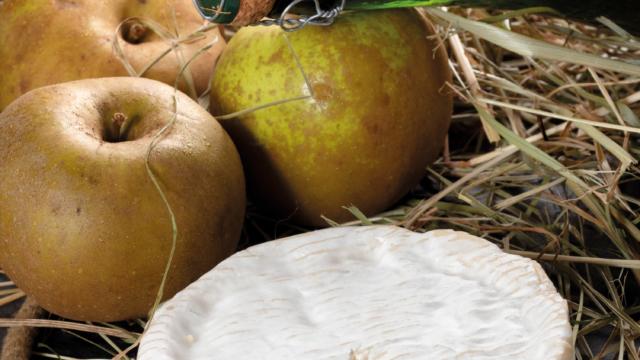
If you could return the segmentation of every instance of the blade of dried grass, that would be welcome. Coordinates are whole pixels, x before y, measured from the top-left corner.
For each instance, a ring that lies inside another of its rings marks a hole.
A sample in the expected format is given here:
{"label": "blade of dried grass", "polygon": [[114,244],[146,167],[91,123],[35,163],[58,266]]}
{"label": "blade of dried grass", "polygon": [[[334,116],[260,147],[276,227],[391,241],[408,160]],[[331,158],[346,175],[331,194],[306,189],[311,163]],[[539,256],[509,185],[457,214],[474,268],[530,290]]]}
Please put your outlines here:
{"label": "blade of dried grass", "polygon": [[[470,93],[476,96],[480,96],[481,90],[478,81],[474,74],[473,69],[466,55],[464,47],[458,35],[453,33],[449,38],[449,42],[452,50],[456,58],[468,85]],[[499,141],[500,137],[496,132],[481,119],[481,122],[486,135],[490,142],[495,142]],[[419,12],[424,21],[428,21],[426,17],[423,9],[419,9]]]}
{"label": "blade of dried grass", "polygon": [[8,295],[12,295],[20,291],[18,288],[13,287],[13,288],[6,289],[0,290],[0,296]]}
{"label": "blade of dried grass", "polygon": [[632,35],[614,22],[607,18],[603,16],[601,16],[596,18],[596,20],[610,29],[622,37],[628,39],[633,39],[633,35]]}
{"label": "blade of dried grass", "polygon": [[[341,224],[331,219],[330,219],[323,215],[321,215],[321,218],[331,227],[337,227],[341,226]],[[356,222],[356,225],[360,223],[360,222],[358,219]]]}
{"label": "blade of dried grass", "polygon": [[[182,50],[180,46],[176,45],[173,50],[176,57],[178,63],[181,68],[183,67],[187,69],[182,72],[182,76],[187,86],[189,96],[193,99],[198,99],[198,96],[193,77],[190,70],[189,72],[186,63],[185,57]],[[199,50],[197,54],[201,54],[205,51],[211,48],[218,40],[217,39]]]}
{"label": "blade of dried grass", "polygon": [[[498,122],[491,114],[487,112],[480,106],[475,106],[479,115],[486,118],[486,121],[494,127],[502,137],[517,148],[567,179],[567,184],[580,198],[581,202],[587,206],[600,222],[599,226],[604,230],[612,241],[621,252],[626,259],[634,259],[636,258],[625,239],[621,237],[619,231],[612,222],[609,215],[608,208],[603,208],[592,194],[592,189],[580,178],[562,164],[538,148],[522,139]],[[635,276],[640,280],[640,270],[634,270]]]}
{"label": "blade of dried grass", "polygon": [[430,8],[425,10],[434,17],[443,19],[455,27],[461,29],[468,31],[480,38],[523,56],[541,58],[563,62],[568,61],[574,64],[578,64],[638,76],[640,76],[640,66],[621,61],[612,60],[589,54],[576,51],[529,37],[510,31],[505,30],[488,24],[466,19],[460,16],[435,8]]}
{"label": "blade of dried grass", "polygon": [[580,293],[578,307],[576,313],[576,317],[574,325],[572,329],[572,343],[574,348],[575,348],[581,321],[584,309],[584,292],[581,288]]}
{"label": "blade of dried grass", "polygon": [[476,71],[477,74],[483,76],[481,82],[485,83],[490,86],[503,89],[506,91],[516,94],[524,96],[530,100],[534,100],[538,102],[544,102],[548,103],[552,101],[539,94],[524,88],[521,85],[507,79],[490,74],[480,73]]}
{"label": "blade of dried grass", "polygon": [[[552,98],[556,94],[563,91],[574,88],[583,88],[596,87],[599,85],[594,82],[587,82],[579,83],[571,82],[573,83],[568,83],[560,86],[554,89],[549,93],[547,95],[548,98]],[[616,81],[602,82],[605,87],[615,86],[630,85],[639,83],[640,79],[632,78],[633,79],[620,80]]]}
{"label": "blade of dried grass", "polygon": [[[474,157],[467,162],[472,166],[476,166],[490,160],[503,153],[513,152],[517,151],[517,147],[514,145],[508,145],[499,148],[493,151]],[[560,124],[544,131],[547,136],[551,136],[561,132],[567,128],[567,124]],[[529,137],[524,140],[530,143],[535,143],[544,139],[544,134],[540,133]]]}
{"label": "blade of dried grass", "polygon": [[123,330],[114,329],[110,328],[60,320],[30,319],[0,319],[0,327],[15,327],[24,326],[46,328],[54,328],[72,330],[102,334],[115,337],[129,339],[136,339],[141,335]]}
{"label": "blade of dried grass", "polygon": [[621,101],[617,101],[616,104],[619,110],[622,117],[627,125],[634,127],[640,127],[640,118],[636,114],[625,102]]}
{"label": "blade of dried grass", "polygon": [[[640,360],[640,356],[639,351],[635,342],[636,336],[632,335],[627,335],[624,330],[621,334],[621,338],[624,342],[626,350],[632,360]],[[624,351],[620,351],[618,360],[625,360],[625,355]],[[630,337],[633,336],[633,338]]]}
{"label": "blade of dried grass", "polygon": [[627,230],[629,234],[635,241],[640,242],[640,229],[638,229],[637,225],[633,222],[626,216],[617,209],[615,208],[611,208],[611,213],[614,218]]}
{"label": "blade of dried grass", "polygon": [[591,283],[575,272],[574,274],[577,278],[585,289],[595,297],[604,305],[621,321],[627,324],[636,334],[640,334],[640,324],[636,321],[623,310],[608,298],[595,289]]}
{"label": "blade of dried grass", "polygon": [[616,118],[621,125],[624,125],[625,123],[618,109],[609,92],[604,85],[602,81],[596,72],[590,67],[587,68],[589,72],[594,79],[598,87],[611,111],[613,111]]}
{"label": "blade of dried grass", "polygon": [[582,194],[590,190],[590,187],[558,161],[550,157],[537,147],[519,137],[501,124],[488,112],[474,100],[474,104],[479,115],[485,118],[485,121],[495,128],[498,133],[509,143],[541,163],[563,176],[569,181],[579,185],[580,189],[579,194]]}
{"label": "blade of dried grass", "polygon": [[[122,349],[113,342],[109,337],[103,334],[98,334],[102,339],[104,341],[115,351],[106,351],[113,356],[116,356],[117,354],[122,352]],[[130,359],[127,355],[123,356],[123,360],[130,360]]]}
{"label": "blade of dried grass", "polygon": [[579,288],[580,289],[580,293],[583,299],[582,302],[584,303],[580,306],[580,299],[578,303],[576,303],[570,300],[569,299],[568,303],[571,308],[576,310],[576,315],[578,309],[582,309],[580,312],[585,319],[584,319],[583,323],[589,323],[595,320],[603,319],[605,316],[598,312],[588,307],[584,300],[585,300],[585,295],[583,289]]}
{"label": "blade of dried grass", "polygon": [[214,117],[218,120],[227,120],[235,118],[238,118],[256,111],[261,110],[266,108],[283,104],[290,102],[298,101],[307,99],[311,99],[311,95],[304,95],[280,100],[258,105],[253,107],[241,110],[233,113],[221,115],[215,115]]}
{"label": "blade of dried grass", "polygon": [[347,210],[358,219],[359,222],[363,225],[373,225],[373,222],[369,219],[367,217],[360,209],[353,205],[351,205],[349,206],[342,207]]}
{"label": "blade of dried grass", "polygon": [[426,200],[422,201],[408,214],[407,218],[402,224],[407,227],[412,227],[418,219],[439,201],[452,192],[459,188],[466,183],[474,179],[477,175],[498,164],[501,163],[518,151],[514,149],[505,151],[494,158],[480,165],[463,177],[453,183],[435,195]]}
{"label": "blade of dried grass", "polygon": [[496,23],[516,17],[520,17],[524,15],[528,15],[544,13],[552,14],[561,16],[562,14],[556,10],[550,7],[541,6],[529,7],[523,9],[507,11],[498,15],[484,17],[478,21],[486,23]]}
{"label": "blade of dried grass", "polygon": [[[96,342],[72,331],[67,330],[63,329],[62,332],[63,332],[79,339],[84,342],[89,344],[103,351],[107,354],[114,356],[116,353],[109,349]],[[103,340],[107,340],[110,345],[113,343],[109,338],[102,334],[98,334]]]}
{"label": "blade of dried grass", "polygon": [[[587,323],[579,330],[578,335],[579,337],[584,339],[586,336],[603,329],[611,324],[614,320],[615,316],[602,316],[602,317],[589,321],[584,321]],[[594,358],[591,355],[590,358]]]}
{"label": "blade of dried grass", "polygon": [[14,286],[16,285],[12,282],[14,281],[2,281],[4,282],[0,282],[0,287],[7,287]]}
{"label": "blade of dried grass", "polygon": [[[189,95],[193,99],[198,99],[198,96],[193,78],[191,71],[187,71],[189,66],[185,65],[185,57],[181,48],[178,43],[176,43],[174,52],[179,65],[182,69],[183,66],[186,70],[182,72],[182,76],[185,81],[187,85]],[[180,30],[178,24],[176,13],[176,9],[174,5],[171,10],[173,29],[173,39],[180,39]],[[204,51],[206,51],[202,48],[198,50],[200,54]],[[204,48],[210,48],[214,42],[208,45]],[[217,36],[215,42],[217,42]]]}
{"label": "blade of dried grass", "polygon": [[[628,153],[624,148],[619,145],[609,137],[594,127],[588,124],[578,123],[576,126],[582,130],[598,143],[604,147],[622,162],[621,171],[623,172],[632,164],[637,163],[637,159]],[[486,99],[481,99],[481,101],[487,101],[503,107],[510,107],[511,104],[494,101]],[[576,119],[571,117],[566,117],[566,119]],[[512,106],[520,108],[517,110],[522,110],[522,108],[517,106]],[[555,117],[559,117],[564,115],[555,115]],[[627,126],[621,125],[625,128]],[[640,133],[640,129],[637,129]]]}
{"label": "blade of dried grass", "polygon": [[530,251],[516,250],[509,250],[505,252],[537,260],[565,262],[570,263],[587,264],[603,266],[607,266],[630,269],[640,269],[640,260],[631,260],[611,259],[596,257],[575,256],[540,253]]}
{"label": "blade of dried grass", "polygon": [[[386,224],[395,225],[406,216],[406,211],[402,208],[398,208],[378,214],[378,215],[367,217],[367,221],[368,221],[374,224]],[[338,226],[353,226],[362,224],[362,220],[355,220],[342,223],[338,224],[330,220],[330,221]]]}
{"label": "blade of dried grass", "polygon": [[138,73],[128,60],[124,53],[124,51],[121,46],[119,40],[119,36],[121,32],[126,20],[120,23],[116,29],[112,38],[112,46],[115,56],[121,63],[127,72],[131,77],[137,77]]}
{"label": "blade of dried grass", "polygon": [[503,200],[494,205],[494,209],[501,210],[515,205],[521,202],[526,199],[536,195],[547,190],[564,182],[566,180],[563,178],[559,178],[555,180],[539,186],[515,196],[510,197]]}
{"label": "blade of dried grass", "polygon": [[[57,354],[50,354],[42,352],[35,351],[31,354],[46,358],[50,358],[58,360],[84,360],[75,357],[65,356]],[[48,348],[49,347],[43,344],[39,344],[37,345],[42,345],[47,347],[49,351],[53,351],[52,349]]]}
{"label": "blade of dried grass", "polygon": [[500,101],[493,100],[485,98],[479,98],[478,101],[484,103],[529,113],[567,121],[579,124],[583,124],[601,128],[633,133],[640,134],[640,128],[630,127],[631,126],[613,124],[595,121],[568,116],[530,108],[523,106],[516,105]]}
{"label": "blade of dried grass", "polygon": [[8,304],[18,300],[25,296],[26,296],[26,294],[20,290],[18,290],[5,297],[0,298],[0,307]]}
{"label": "blade of dried grass", "polygon": [[635,164],[639,161],[630,154],[622,147],[619,145],[608,136],[603,133],[596,128],[592,126],[584,124],[577,124],[576,126],[582,130],[590,136],[594,140],[605,148],[621,162],[623,173],[631,164]]}

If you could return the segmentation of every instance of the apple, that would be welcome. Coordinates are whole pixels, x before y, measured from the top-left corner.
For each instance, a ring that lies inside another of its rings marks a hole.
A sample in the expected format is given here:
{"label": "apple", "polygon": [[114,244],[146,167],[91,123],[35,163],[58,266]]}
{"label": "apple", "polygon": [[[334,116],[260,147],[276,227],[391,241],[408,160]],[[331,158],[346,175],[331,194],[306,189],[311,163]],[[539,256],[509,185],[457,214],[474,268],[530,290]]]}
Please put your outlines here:
{"label": "apple", "polygon": [[452,97],[444,85],[451,77],[445,51],[433,37],[433,29],[413,10],[344,13],[329,27],[308,26],[299,31],[286,33],[278,27],[251,27],[240,29],[229,42],[215,68],[211,91],[211,102],[214,115],[221,115],[276,102],[281,102],[234,118],[221,121],[235,142],[244,163],[250,196],[277,216],[303,224],[317,226],[326,225],[322,215],[339,222],[354,218],[343,206],[355,205],[368,216],[390,207],[419,182],[429,164],[436,159],[443,145],[452,112]]}
{"label": "apple", "polygon": [[[108,0],[100,1],[78,0],[7,0],[0,4],[0,90],[0,111],[16,98],[30,90],[42,86],[79,79],[129,75],[113,49],[113,40],[116,33],[125,56],[136,71],[140,71],[171,46],[170,42],[157,35],[140,18],[152,20],[171,32],[186,36],[204,24],[191,0]],[[180,45],[179,52],[186,61],[195,55],[204,46],[219,38],[210,49],[200,55],[188,66],[197,92],[201,95],[208,86],[215,61],[225,44],[217,27],[200,37]],[[143,76],[173,85],[179,72],[181,64],[175,52],[167,55]],[[128,18],[139,18],[126,21],[117,33],[118,26]],[[183,90],[189,90],[183,80],[180,85]]]}
{"label": "apple", "polygon": [[[172,242],[172,227],[168,211],[147,173],[145,161],[148,148],[158,131],[173,118],[173,88],[154,80],[124,77],[80,80],[38,88],[20,97],[0,114],[0,148],[4,150],[0,176],[0,262],[10,278],[46,310],[70,319],[97,321],[116,321],[145,315],[154,302],[168,258]],[[214,118],[187,95],[177,92],[177,118],[150,153],[150,164],[175,214],[178,231],[177,245],[164,293],[166,299],[235,252],[243,221],[245,204],[245,186],[240,158],[230,138]]]}

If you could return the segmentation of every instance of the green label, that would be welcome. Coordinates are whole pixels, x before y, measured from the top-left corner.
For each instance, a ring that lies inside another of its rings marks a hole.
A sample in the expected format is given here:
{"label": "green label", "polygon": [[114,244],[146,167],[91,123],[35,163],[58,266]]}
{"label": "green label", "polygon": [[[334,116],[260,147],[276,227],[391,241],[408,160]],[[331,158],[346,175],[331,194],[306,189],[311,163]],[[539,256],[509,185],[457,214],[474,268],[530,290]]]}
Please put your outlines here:
{"label": "green label", "polygon": [[194,0],[196,7],[203,18],[214,23],[225,24],[231,23],[235,18],[238,13],[240,5],[240,0]]}

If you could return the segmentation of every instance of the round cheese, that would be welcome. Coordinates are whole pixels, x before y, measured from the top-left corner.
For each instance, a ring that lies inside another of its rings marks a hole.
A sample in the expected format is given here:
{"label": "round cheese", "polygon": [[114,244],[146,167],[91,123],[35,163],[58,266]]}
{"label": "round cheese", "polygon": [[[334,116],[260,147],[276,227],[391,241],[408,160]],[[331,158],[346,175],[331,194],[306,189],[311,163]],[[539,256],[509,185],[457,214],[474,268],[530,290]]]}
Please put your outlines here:
{"label": "round cheese", "polygon": [[240,252],[229,258],[164,304],[155,315],[142,341],[139,353],[139,360],[189,359],[246,360],[329,360],[474,359],[569,360],[573,354],[567,306],[539,265],[532,260],[504,253],[490,242],[463,232],[445,230],[417,233],[393,226],[367,226],[330,228],[261,244]]}

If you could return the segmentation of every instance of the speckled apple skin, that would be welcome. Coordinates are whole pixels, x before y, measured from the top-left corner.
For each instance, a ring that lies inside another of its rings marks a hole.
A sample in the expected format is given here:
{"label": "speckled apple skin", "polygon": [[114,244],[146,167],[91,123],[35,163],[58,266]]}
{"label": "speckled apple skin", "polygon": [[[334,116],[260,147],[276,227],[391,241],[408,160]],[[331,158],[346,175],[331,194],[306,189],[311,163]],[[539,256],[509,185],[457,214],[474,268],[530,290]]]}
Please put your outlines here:
{"label": "speckled apple skin", "polygon": [[[140,17],[152,20],[164,27],[167,31],[185,36],[202,26],[203,22],[191,0],[103,0],[99,1],[85,0],[5,0],[0,6],[0,111],[16,98],[34,88],[62,82],[80,79],[113,76],[129,76],[127,71],[113,50],[113,43],[118,25],[128,17]],[[226,44],[218,29],[214,28],[196,39],[180,46],[180,53],[184,61],[191,58],[202,47],[218,38],[211,48],[198,56],[188,67],[197,91],[200,95],[208,86],[215,61]],[[149,36],[140,44],[129,44],[118,34],[119,42],[126,58],[137,71],[141,71],[172,45],[167,41],[149,31]],[[169,53],[143,76],[173,85],[181,66],[175,53]],[[180,81],[181,89],[186,90],[186,82]]]}
{"label": "speckled apple skin", "polygon": [[[0,148],[3,154],[0,175],[0,263],[11,279],[48,311],[75,320],[112,321],[145,316],[153,304],[167,263],[172,241],[172,226],[166,207],[148,175],[145,164],[148,147],[154,135],[173,118],[173,88],[156,81],[139,78],[106,78],[75,81],[36,89],[21,97],[0,114]],[[233,253],[237,245],[244,217],[245,199],[244,177],[239,156],[230,138],[209,113],[179,91],[176,95],[178,118],[150,153],[150,164],[176,216],[178,235],[176,250],[163,296],[168,298]],[[133,121],[125,142],[106,142],[103,135],[109,120],[117,111]]]}
{"label": "speckled apple skin", "polygon": [[308,98],[265,108],[237,118],[221,121],[238,147],[245,166],[250,194],[277,217],[290,219],[308,225],[326,225],[321,214],[338,222],[354,218],[342,206],[355,205],[369,216],[383,210],[404,196],[423,176],[426,166],[437,158],[448,129],[452,108],[452,99],[444,84],[451,79],[445,51],[432,36],[434,31],[409,9],[344,14],[330,27],[310,27],[288,34],[277,27],[247,27],[237,32],[220,58],[212,81],[211,100],[213,115],[226,114],[277,101],[308,95]]}

